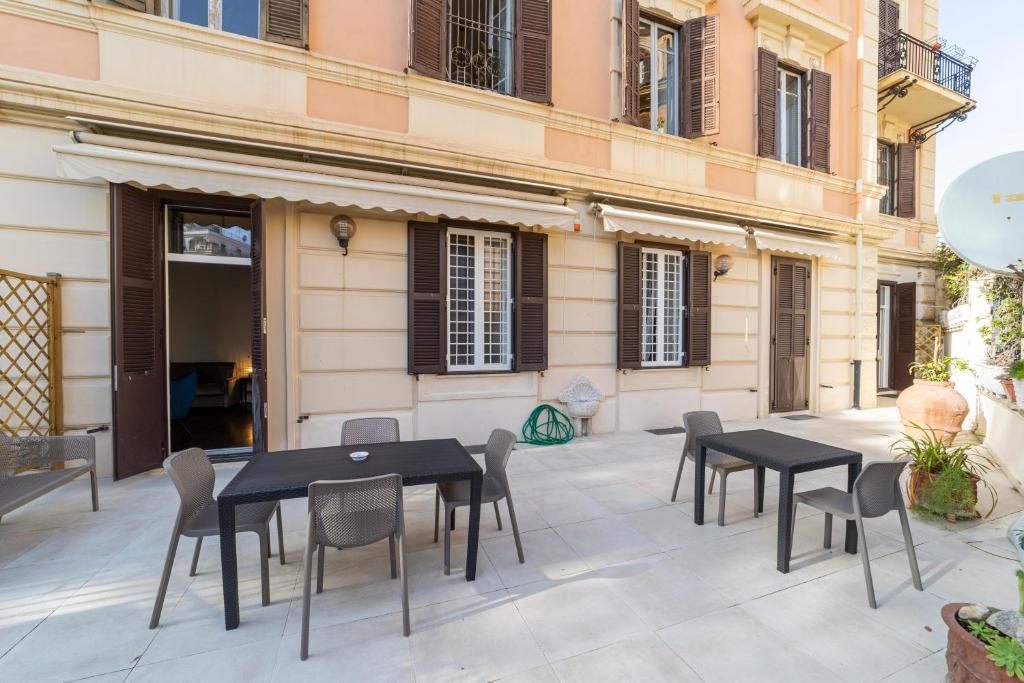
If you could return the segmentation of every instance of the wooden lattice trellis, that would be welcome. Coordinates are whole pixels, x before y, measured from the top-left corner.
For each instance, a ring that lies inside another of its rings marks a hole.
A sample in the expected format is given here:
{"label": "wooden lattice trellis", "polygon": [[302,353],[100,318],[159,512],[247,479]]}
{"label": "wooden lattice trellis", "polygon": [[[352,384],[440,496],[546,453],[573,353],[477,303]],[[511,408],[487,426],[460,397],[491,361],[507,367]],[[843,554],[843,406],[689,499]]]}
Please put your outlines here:
{"label": "wooden lattice trellis", "polygon": [[63,430],[62,417],[60,276],[56,275],[41,277],[12,272],[0,269],[0,430],[8,434],[27,435],[61,434]]}
{"label": "wooden lattice trellis", "polygon": [[918,322],[915,331],[915,362],[922,363],[931,361],[943,355],[943,330],[940,324]]}

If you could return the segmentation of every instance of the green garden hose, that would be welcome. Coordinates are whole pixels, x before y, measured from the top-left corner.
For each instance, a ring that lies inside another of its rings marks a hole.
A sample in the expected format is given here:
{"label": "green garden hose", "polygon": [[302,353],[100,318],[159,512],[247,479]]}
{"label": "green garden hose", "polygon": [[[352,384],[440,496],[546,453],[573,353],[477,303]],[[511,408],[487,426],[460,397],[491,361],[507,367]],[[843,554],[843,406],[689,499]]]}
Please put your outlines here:
{"label": "green garden hose", "polygon": [[534,409],[523,426],[522,431],[525,443],[537,445],[559,445],[567,443],[573,439],[575,434],[571,419],[565,414],[552,406],[547,404],[541,404]]}

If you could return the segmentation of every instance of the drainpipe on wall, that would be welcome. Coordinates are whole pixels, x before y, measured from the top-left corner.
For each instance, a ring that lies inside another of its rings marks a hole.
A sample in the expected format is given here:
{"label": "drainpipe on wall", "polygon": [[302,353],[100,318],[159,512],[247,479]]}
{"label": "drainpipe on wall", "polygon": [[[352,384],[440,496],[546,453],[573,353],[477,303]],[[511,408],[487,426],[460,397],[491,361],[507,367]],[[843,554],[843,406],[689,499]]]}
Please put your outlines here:
{"label": "drainpipe on wall", "polygon": [[856,235],[855,258],[855,314],[854,318],[855,332],[855,346],[852,363],[854,375],[853,380],[853,409],[860,409],[861,379],[862,328],[861,323],[863,304],[862,277],[863,243],[863,228],[859,226]]}

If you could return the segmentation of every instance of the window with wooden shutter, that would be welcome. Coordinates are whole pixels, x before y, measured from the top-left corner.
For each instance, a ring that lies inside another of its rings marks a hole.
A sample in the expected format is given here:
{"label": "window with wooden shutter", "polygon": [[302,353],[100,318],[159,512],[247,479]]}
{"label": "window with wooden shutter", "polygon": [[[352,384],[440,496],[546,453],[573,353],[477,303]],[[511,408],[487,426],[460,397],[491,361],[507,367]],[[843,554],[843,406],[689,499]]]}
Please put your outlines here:
{"label": "window with wooden shutter", "polygon": [[447,270],[444,225],[433,223],[410,222],[408,230],[408,370],[412,374],[445,372],[445,351],[446,325],[445,316],[447,285]]}
{"label": "window with wooden shutter", "polygon": [[880,78],[898,68],[900,60],[900,52],[899,43],[895,37],[899,32],[900,12],[899,4],[893,0],[879,0],[879,35],[878,39],[879,53],[878,57],[879,61],[878,69]]}
{"label": "window with wooden shutter", "polygon": [[915,361],[916,353],[916,283],[898,283],[894,289],[894,321],[895,341],[893,355],[894,369],[893,373],[894,389],[901,390],[910,386],[914,382],[908,366]]}
{"label": "window with wooden shutter", "polygon": [[641,246],[641,306],[642,314],[641,363],[642,367],[669,367],[682,365],[685,357],[684,338],[684,301],[685,249],[668,247]]}
{"label": "window with wooden shutter", "polygon": [[690,251],[689,255],[687,325],[687,345],[686,364],[691,367],[709,365],[711,361],[711,253],[701,251]]}
{"label": "window with wooden shutter", "polygon": [[905,218],[914,218],[916,214],[916,145],[912,143],[902,143],[897,146],[897,179],[896,183],[897,189],[896,215]]}
{"label": "window with wooden shutter", "polygon": [[261,38],[268,41],[304,48],[308,48],[308,0],[261,0]]}
{"label": "window with wooden shutter", "polygon": [[551,99],[551,11],[550,0],[518,0],[516,11],[516,96],[534,102],[549,103]]}
{"label": "window with wooden shutter", "polygon": [[517,235],[514,313],[516,334],[515,349],[515,369],[521,371],[534,371],[546,369],[548,364],[547,341],[547,235],[520,231]]}
{"label": "window with wooden shutter", "polygon": [[682,114],[684,135],[689,138],[718,134],[720,128],[719,67],[719,24],[717,15],[708,15],[685,21],[683,28]]}
{"label": "window with wooden shutter", "polygon": [[116,4],[125,7],[125,8],[148,13],[156,13],[156,0],[111,0]]}
{"label": "window with wooden shutter", "polygon": [[642,347],[641,255],[641,250],[639,246],[621,241],[618,245],[618,324],[617,347],[617,368],[622,369],[635,369],[641,367]]}
{"label": "window with wooden shutter", "polygon": [[770,370],[771,380],[771,410],[782,412],[806,409],[809,405],[809,356],[810,284],[811,266],[810,261],[773,256],[771,329],[772,341]]}
{"label": "window with wooden shutter", "polygon": [[641,60],[640,47],[640,23],[639,0],[623,0],[622,6],[623,48],[622,64],[623,104],[622,120],[633,125],[639,125],[640,119],[640,64]]}
{"label": "window with wooden shutter", "polygon": [[813,170],[829,173],[830,169],[830,128],[831,106],[831,78],[830,74],[813,68],[810,72],[809,85],[808,132],[807,166]]}
{"label": "window with wooden shutter", "polygon": [[758,133],[757,152],[760,157],[778,158],[777,141],[777,125],[776,121],[777,109],[778,58],[776,54],[764,48],[758,48],[757,94],[757,129]]}
{"label": "window with wooden shutter", "polygon": [[251,316],[252,405],[253,415],[252,442],[253,453],[265,452],[268,446],[267,435],[267,350],[266,296],[264,287],[265,257],[265,229],[263,200],[256,200],[250,205],[250,236]]}
{"label": "window with wooden shutter", "polygon": [[423,75],[439,79],[444,78],[446,62],[445,51],[445,40],[447,21],[447,0],[412,0],[410,48],[410,68]]}

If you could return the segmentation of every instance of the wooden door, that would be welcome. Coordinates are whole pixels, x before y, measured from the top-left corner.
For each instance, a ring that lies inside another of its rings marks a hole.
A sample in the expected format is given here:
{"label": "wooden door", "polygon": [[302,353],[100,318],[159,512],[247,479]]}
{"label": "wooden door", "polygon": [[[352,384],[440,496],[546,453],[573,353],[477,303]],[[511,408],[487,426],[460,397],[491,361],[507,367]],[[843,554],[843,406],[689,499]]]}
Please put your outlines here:
{"label": "wooden door", "polygon": [[908,366],[915,361],[916,335],[916,283],[901,283],[896,285],[893,290],[893,317],[894,323],[893,346],[893,388],[899,391],[908,387],[912,384],[912,377],[909,372]]}
{"label": "wooden door", "polygon": [[251,314],[252,403],[253,417],[253,453],[265,452],[267,448],[267,383],[266,338],[267,329],[266,302],[264,287],[265,252],[264,247],[264,221],[263,200],[255,200],[250,207],[251,227],[251,244],[250,248],[252,309]]}
{"label": "wooden door", "polygon": [[160,467],[167,454],[167,427],[163,254],[158,198],[152,193],[123,184],[111,186],[112,248],[113,279],[112,286],[113,428],[114,476],[118,479]]}
{"label": "wooden door", "polygon": [[772,257],[772,285],[770,395],[772,412],[784,412],[809,409],[809,367],[811,262],[804,260],[779,257]]}

